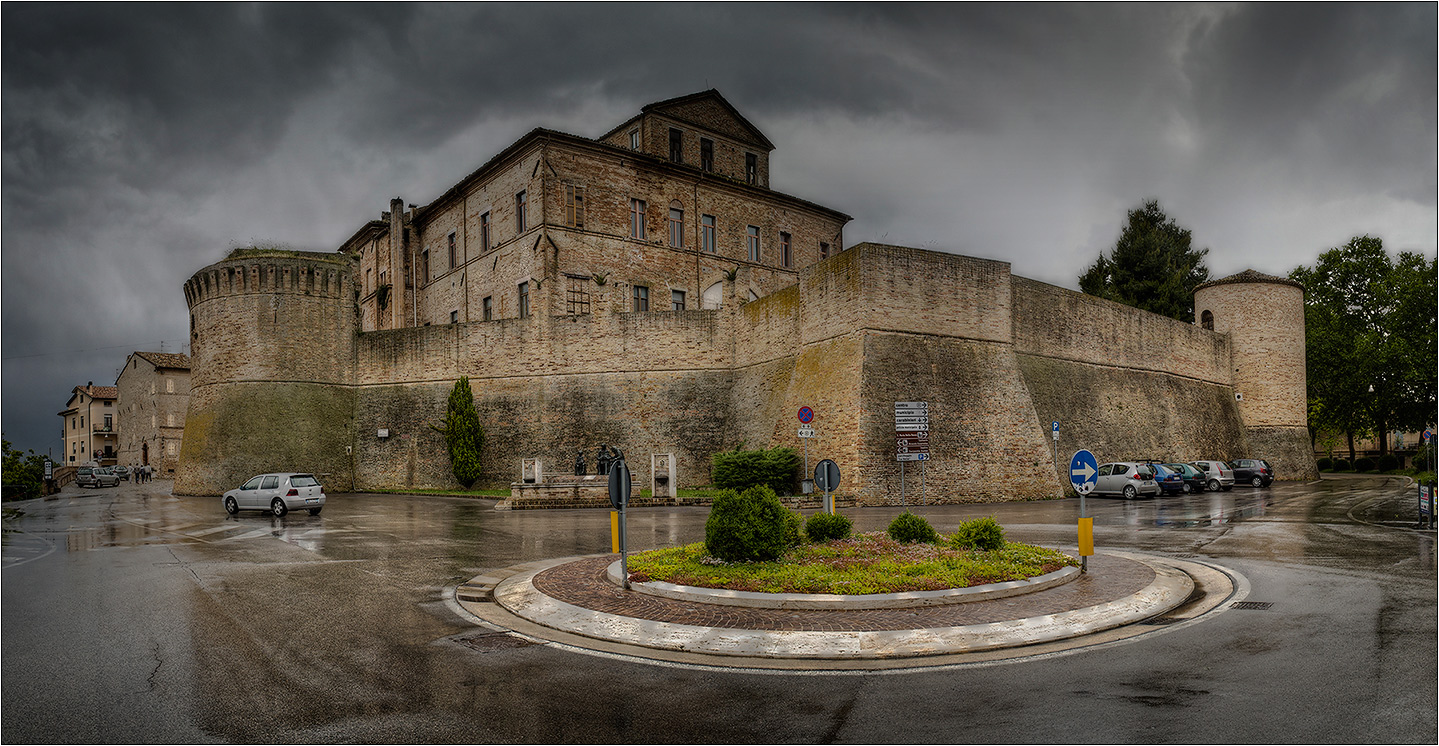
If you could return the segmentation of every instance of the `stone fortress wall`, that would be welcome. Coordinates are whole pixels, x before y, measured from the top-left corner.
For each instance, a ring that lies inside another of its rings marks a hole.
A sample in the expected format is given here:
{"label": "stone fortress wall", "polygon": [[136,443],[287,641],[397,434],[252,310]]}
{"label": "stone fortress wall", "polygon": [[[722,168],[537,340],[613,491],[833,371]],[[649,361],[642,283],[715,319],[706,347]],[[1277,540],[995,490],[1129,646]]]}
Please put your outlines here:
{"label": "stone fortress wall", "polygon": [[[1008,263],[895,246],[861,244],[799,270],[797,283],[749,302],[742,272],[727,280],[721,309],[632,311],[616,289],[595,285],[590,314],[539,313],[519,318],[361,332],[355,260],[344,254],[261,252],[228,259],[201,270],[184,286],[192,314],[192,394],[176,492],[215,495],[257,472],[281,470],[319,471],[336,491],[455,486],[438,426],[455,379],[468,375],[487,434],[484,461],[487,479],[502,484],[518,478],[522,458],[541,457],[549,473],[568,473],[580,447],[591,470],[598,443],[614,444],[629,453],[637,484],[648,483],[649,453],[676,452],[679,486],[708,484],[710,454],[736,447],[803,446],[795,436],[797,408],[809,405],[817,414],[809,459],[834,458],[844,472],[844,491],[865,504],[899,503],[892,402],[930,401],[932,460],[925,466],[926,498],[932,502],[984,502],[1060,495],[1067,481],[1061,470],[1072,450],[1087,446],[1101,460],[1269,457],[1282,478],[1310,478],[1314,469],[1304,422],[1302,291],[1262,279],[1210,284],[1195,300],[1216,319],[1214,331],[1012,275]],[[1251,371],[1238,350],[1263,349],[1267,363]],[[1058,460],[1050,437],[1050,421],[1062,422]],[[916,499],[915,465],[909,465],[908,499]]]}

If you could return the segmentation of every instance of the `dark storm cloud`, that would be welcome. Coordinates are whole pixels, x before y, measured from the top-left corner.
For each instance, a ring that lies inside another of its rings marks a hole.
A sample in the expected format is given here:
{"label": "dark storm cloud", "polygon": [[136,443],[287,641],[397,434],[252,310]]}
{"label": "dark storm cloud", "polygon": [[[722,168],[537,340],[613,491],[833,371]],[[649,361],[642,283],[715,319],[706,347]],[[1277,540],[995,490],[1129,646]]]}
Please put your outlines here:
{"label": "dark storm cloud", "polygon": [[1116,237],[1125,211],[1154,196],[1207,247],[1216,275],[1252,267],[1278,275],[1361,232],[1382,235],[1391,248],[1434,249],[1435,220],[1435,5],[1297,5],[648,4],[74,5],[0,5],[0,139],[3,143],[3,252],[4,430],[11,440],[44,450],[70,387],[91,380],[108,385],[131,348],[179,347],[188,334],[181,282],[232,246],[265,239],[328,251],[397,196],[427,202],[534,126],[599,136],[649,102],[716,87],[775,142],[774,187],[855,215],[845,241],[884,240],[1003,259],[1019,274],[1066,285]]}

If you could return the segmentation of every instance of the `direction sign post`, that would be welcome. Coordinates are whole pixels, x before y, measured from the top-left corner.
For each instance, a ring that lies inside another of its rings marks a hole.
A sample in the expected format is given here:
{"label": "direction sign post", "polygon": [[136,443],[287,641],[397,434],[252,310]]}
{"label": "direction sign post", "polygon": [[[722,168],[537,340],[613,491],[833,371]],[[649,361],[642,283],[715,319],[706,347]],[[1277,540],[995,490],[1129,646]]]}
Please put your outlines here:
{"label": "direction sign post", "polygon": [[[809,474],[808,457],[808,439],[815,437],[815,432],[809,425],[814,416],[813,410],[807,406],[802,406],[798,411],[797,416],[802,425],[798,432],[798,437],[802,439],[804,444],[804,474]],[[812,489],[812,485],[802,485],[802,493],[808,494],[810,490],[805,487]]]}
{"label": "direction sign post", "polygon": [[619,513],[618,528],[621,562],[622,585],[625,590],[630,590],[627,567],[627,522],[626,510],[632,487],[631,475],[624,458],[623,452],[618,449],[612,449],[617,457],[610,467],[608,482],[608,494],[612,504]]}
{"label": "direction sign post", "polygon": [[833,501],[830,494],[840,483],[840,471],[836,463],[830,459],[824,459],[816,465],[814,473],[814,481],[823,491],[823,510],[830,514],[834,513]]}
{"label": "direction sign post", "polygon": [[1092,533],[1093,519],[1086,516],[1085,496],[1094,489],[1097,483],[1098,469],[1097,460],[1089,450],[1081,449],[1074,454],[1069,463],[1070,482],[1080,497],[1079,540],[1082,573],[1087,573],[1087,557],[1093,554],[1093,540]]}
{"label": "direction sign post", "polygon": [[[905,505],[905,461],[929,461],[929,412],[928,401],[894,402],[895,431],[897,450],[897,460],[900,464],[900,489],[901,505]],[[924,485],[924,467],[922,463],[921,489],[923,501]]]}

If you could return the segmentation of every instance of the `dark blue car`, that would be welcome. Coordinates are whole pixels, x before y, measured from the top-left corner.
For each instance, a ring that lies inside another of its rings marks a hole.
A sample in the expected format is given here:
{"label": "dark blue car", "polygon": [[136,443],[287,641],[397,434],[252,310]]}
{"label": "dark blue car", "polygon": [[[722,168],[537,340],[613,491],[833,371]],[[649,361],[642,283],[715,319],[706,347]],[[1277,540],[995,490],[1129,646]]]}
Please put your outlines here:
{"label": "dark blue car", "polygon": [[1150,463],[1156,473],[1155,480],[1161,490],[1162,495],[1180,494],[1187,491],[1183,474],[1171,468],[1159,463]]}

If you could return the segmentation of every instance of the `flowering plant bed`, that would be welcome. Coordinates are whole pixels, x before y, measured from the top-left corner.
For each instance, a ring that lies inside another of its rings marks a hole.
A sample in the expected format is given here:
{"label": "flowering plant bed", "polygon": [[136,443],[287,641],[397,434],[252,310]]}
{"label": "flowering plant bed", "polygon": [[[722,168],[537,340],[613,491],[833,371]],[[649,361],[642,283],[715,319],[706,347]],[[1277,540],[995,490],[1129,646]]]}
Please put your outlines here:
{"label": "flowering plant bed", "polygon": [[702,542],[679,547],[646,551],[631,556],[628,561],[631,582],[661,581],[678,585],[769,593],[807,593],[853,595],[939,590],[1026,579],[1080,564],[1077,560],[1061,552],[1025,544],[1008,543],[995,552],[960,549],[943,544],[902,544],[879,532],[856,535],[846,539],[795,546],[777,561],[727,563],[707,556]]}

